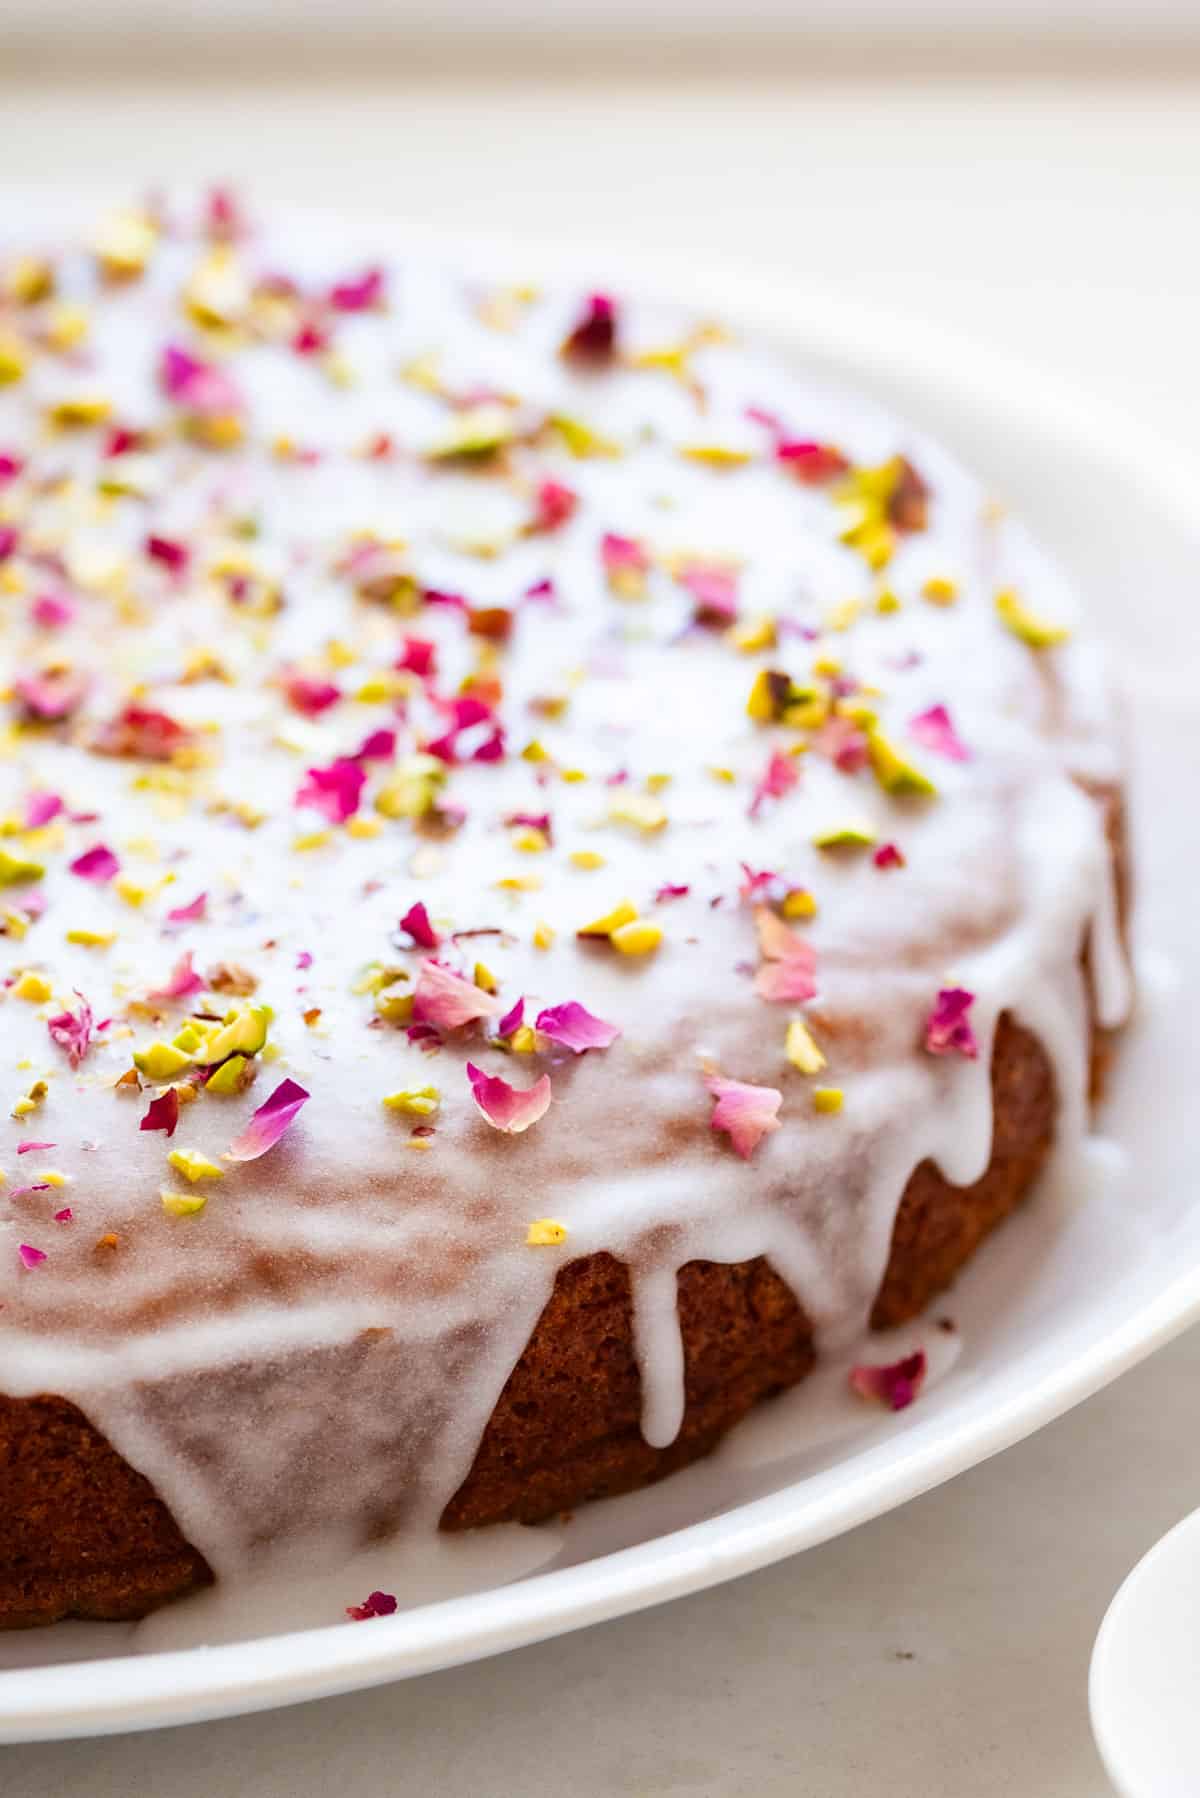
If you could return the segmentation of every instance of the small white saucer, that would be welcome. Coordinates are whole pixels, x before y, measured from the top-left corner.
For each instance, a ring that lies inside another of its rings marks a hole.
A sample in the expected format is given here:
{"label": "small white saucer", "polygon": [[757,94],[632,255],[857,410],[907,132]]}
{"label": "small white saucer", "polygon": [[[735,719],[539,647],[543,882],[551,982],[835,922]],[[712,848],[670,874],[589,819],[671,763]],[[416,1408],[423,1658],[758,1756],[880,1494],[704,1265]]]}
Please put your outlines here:
{"label": "small white saucer", "polygon": [[1093,1731],[1104,1763],[1122,1798],[1195,1798],[1200,1792],[1200,1510],[1181,1521],[1148,1552],[1127,1577],[1109,1607],[1095,1642],[1090,1670],[1089,1695]]}

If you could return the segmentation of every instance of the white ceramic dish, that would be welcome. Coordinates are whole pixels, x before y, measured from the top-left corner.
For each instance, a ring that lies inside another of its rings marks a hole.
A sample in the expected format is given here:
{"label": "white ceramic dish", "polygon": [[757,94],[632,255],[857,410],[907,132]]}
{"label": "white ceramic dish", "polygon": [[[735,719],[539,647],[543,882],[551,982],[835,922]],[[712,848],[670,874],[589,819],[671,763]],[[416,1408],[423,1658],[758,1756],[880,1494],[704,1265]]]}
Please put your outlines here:
{"label": "white ceramic dish", "polygon": [[[1028,1434],[1168,1340],[1200,1313],[1200,1206],[1194,1202],[1200,1128],[1189,1061],[1200,994],[1200,953],[1192,920],[1200,868],[1200,813],[1189,790],[1189,772],[1200,766],[1200,711],[1193,699],[1200,647],[1200,466],[1054,388],[1052,378],[1005,362],[985,349],[822,293],[773,288],[743,275],[623,268],[619,257],[597,255],[576,275],[613,286],[675,287],[816,366],[865,386],[946,439],[1019,509],[1082,583],[1127,675],[1133,718],[1136,855],[1141,886],[1143,1012],[1122,1055],[1104,1126],[1109,1142],[1090,1158],[1086,1189],[1044,1194],[996,1238],[945,1304],[960,1325],[961,1353],[915,1409],[846,1434],[803,1425],[818,1397],[807,1387],[746,1423],[714,1459],[646,1493],[592,1507],[545,1544],[554,1564],[521,1578],[494,1570],[490,1587],[407,1609],[392,1618],[196,1647],[187,1606],[160,1615],[148,1640],[121,1626],[72,1625],[0,1639],[0,1742],[162,1726],[295,1702],[475,1659],[690,1592],[815,1544],[899,1504]],[[471,244],[459,259],[500,274],[514,270],[513,253]],[[519,273],[573,272],[553,255],[521,253]],[[337,235],[369,246],[381,233],[341,223]],[[472,1565],[458,1570],[460,1584],[482,1577]]]}
{"label": "white ceramic dish", "polygon": [[1090,1671],[1089,1694],[1094,1734],[1106,1767],[1123,1798],[1190,1798],[1200,1787],[1200,1720],[1195,1699],[1200,1676],[1200,1647],[1195,1626],[1200,1596],[1200,1512],[1193,1512],[1158,1542],[1127,1576],[1108,1610],[1096,1640]]}

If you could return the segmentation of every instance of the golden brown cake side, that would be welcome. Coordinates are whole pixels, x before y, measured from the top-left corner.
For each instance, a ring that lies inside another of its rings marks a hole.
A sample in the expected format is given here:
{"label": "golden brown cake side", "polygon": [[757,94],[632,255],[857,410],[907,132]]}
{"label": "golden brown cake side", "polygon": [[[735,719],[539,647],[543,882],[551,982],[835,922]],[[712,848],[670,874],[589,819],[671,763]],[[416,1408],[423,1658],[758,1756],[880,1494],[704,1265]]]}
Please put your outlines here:
{"label": "golden brown cake side", "polygon": [[[647,1485],[704,1455],[757,1401],[803,1380],[816,1361],[810,1325],[788,1287],[761,1257],[743,1264],[688,1263],[679,1274],[679,1303],[686,1372],[684,1426],[670,1447],[653,1449],[640,1435],[641,1391],[635,1354],[628,1275],[612,1256],[600,1253],[568,1264],[492,1415],[468,1478],[445,1511],[442,1526],[453,1530],[510,1519],[530,1524],[585,1501]],[[0,1511],[7,1523],[0,1541],[0,1628],[50,1622],[69,1615],[103,1618],[136,1617],[209,1581],[210,1574],[144,1478],[126,1465],[75,1407],[54,1396],[18,1402],[0,1397]],[[1053,1137],[1054,1099],[1051,1068],[1036,1039],[1006,1016],[998,1029],[992,1066],[995,1130],[992,1162],[978,1183],[954,1188],[927,1162],[913,1173],[899,1209],[888,1268],[873,1314],[875,1327],[890,1327],[914,1316],[953,1279],[986,1234],[1026,1196],[1046,1158]]]}

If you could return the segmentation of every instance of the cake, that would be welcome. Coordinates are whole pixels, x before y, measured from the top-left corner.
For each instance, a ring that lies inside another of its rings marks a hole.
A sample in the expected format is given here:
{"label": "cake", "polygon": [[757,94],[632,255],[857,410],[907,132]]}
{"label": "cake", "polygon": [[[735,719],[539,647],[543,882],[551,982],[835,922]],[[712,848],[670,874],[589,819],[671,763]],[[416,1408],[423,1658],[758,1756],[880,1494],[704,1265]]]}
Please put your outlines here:
{"label": "cake", "polygon": [[821,1355],[848,1355],[847,1405],[903,1406],[919,1394],[923,1357],[873,1358],[868,1331],[914,1319],[1085,1127],[1091,1070],[1129,1003],[1119,730],[1103,668],[1063,574],[944,448],[866,401],[686,310],[603,290],[541,287],[339,243],[303,221],[263,228],[225,192],[114,214],[76,241],[0,242],[0,604],[3,621],[3,1140],[0,1168],[0,1625],[136,1616],[196,1588],[409,1533],[543,1519],[658,1478],[702,1455],[757,1402],[801,1381]]}

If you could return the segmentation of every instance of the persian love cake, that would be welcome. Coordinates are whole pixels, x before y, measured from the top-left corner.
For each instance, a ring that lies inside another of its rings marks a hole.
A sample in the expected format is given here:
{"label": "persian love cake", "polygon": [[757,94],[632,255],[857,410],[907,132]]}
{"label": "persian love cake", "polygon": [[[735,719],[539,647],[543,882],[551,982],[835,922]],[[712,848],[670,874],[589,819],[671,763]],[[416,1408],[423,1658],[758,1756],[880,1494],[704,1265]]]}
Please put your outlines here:
{"label": "persian love cake", "polygon": [[[339,256],[304,230],[258,231],[225,196],[114,217],[78,243],[0,244],[0,604],[3,618],[0,1089],[0,1625],[139,1614],[200,1584],[406,1532],[538,1518],[656,1478],[702,1454],[760,1398],[802,1379],[822,1352],[918,1314],[1083,1126],[1093,1046],[1124,1014],[1123,859],[1112,703],[1058,571],[935,442],[701,320],[617,296],[500,285],[411,260]],[[911,1400],[922,1360],[879,1366],[865,1347],[845,1402]]]}

